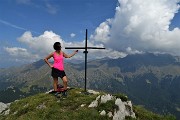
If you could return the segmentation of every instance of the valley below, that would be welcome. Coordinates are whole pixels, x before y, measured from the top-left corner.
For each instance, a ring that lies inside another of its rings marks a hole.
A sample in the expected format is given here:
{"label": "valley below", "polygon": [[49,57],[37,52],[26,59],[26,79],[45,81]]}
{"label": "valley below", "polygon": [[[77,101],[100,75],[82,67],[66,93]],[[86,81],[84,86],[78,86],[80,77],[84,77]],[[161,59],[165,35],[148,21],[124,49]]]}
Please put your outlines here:
{"label": "valley below", "polygon": [[[151,53],[142,54],[130,55],[124,58],[114,59],[109,59],[93,60],[88,62],[87,79],[87,89],[92,89],[100,91],[104,91],[111,94],[122,93],[128,96],[128,98],[132,100],[132,104],[141,105],[150,110],[157,113],[164,114],[172,114],[179,118],[180,118],[180,95],[178,91],[180,91],[180,65],[179,58],[177,57],[166,54],[160,54],[156,55]],[[47,66],[43,60],[36,61],[38,62],[30,64],[17,67],[13,67],[5,69],[0,69],[0,102],[9,103],[15,100],[36,94],[41,92],[45,92],[52,89],[51,69]],[[68,85],[71,87],[84,88],[84,63],[80,63],[76,64],[72,63],[65,63],[65,71],[68,77],[69,81]],[[62,84],[61,80],[58,82]]]}

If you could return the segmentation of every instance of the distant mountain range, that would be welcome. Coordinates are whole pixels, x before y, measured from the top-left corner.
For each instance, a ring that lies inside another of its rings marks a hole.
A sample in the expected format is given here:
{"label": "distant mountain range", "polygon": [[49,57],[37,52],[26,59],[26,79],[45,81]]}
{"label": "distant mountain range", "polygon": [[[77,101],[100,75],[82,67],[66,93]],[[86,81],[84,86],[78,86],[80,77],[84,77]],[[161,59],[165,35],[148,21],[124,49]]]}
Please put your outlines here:
{"label": "distant mountain range", "polygon": [[[127,95],[132,101],[134,103],[139,105],[143,105],[147,108],[153,111],[158,113],[165,114],[170,113],[176,115],[180,119],[180,62],[180,58],[166,54],[158,54],[147,53],[143,54],[128,55],[124,58],[114,59],[109,59],[93,60],[88,62],[87,81],[87,87],[92,89],[105,91],[111,93],[123,93]],[[17,88],[24,94],[19,97],[30,95],[39,91],[45,91],[52,88],[52,79],[50,75],[51,69],[47,66],[43,60],[41,60],[34,63],[28,65],[24,65],[19,67],[15,67],[4,69],[0,69],[0,90],[6,92],[6,90],[13,90],[6,87],[13,86],[15,90]],[[69,86],[79,87],[84,88],[84,63],[72,64],[74,63],[66,63],[65,66],[66,73],[69,79]],[[0,101],[5,102],[9,102],[2,98],[0,93]],[[13,93],[15,94],[17,90]]]}

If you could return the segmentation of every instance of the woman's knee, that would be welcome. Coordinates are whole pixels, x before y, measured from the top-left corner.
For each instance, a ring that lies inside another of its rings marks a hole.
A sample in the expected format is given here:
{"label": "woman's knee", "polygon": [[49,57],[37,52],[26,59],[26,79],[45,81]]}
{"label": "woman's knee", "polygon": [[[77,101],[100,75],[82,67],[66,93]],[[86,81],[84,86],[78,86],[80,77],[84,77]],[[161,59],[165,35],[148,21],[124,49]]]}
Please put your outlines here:
{"label": "woman's knee", "polygon": [[68,80],[66,76],[65,76],[62,78],[63,82],[68,82]]}

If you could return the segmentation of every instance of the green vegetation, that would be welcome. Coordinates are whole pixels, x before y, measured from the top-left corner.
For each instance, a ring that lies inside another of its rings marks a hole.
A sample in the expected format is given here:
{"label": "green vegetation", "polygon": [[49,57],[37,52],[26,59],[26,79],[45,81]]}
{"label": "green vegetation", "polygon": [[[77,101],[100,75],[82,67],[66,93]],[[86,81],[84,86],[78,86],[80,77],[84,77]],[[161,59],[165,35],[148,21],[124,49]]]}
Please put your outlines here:
{"label": "green vegetation", "polygon": [[118,106],[116,105],[115,104],[115,100],[111,100],[109,101],[105,102],[107,103],[100,103],[98,107],[97,108],[98,111],[102,111],[105,110],[107,112],[112,112],[113,114],[114,109],[118,110]]}
{"label": "green vegetation", "polygon": [[[163,115],[156,114],[146,110],[146,109],[141,106],[134,106],[134,109],[133,109],[138,119],[139,120],[176,120],[176,118],[172,115],[167,115],[163,116]],[[132,119],[127,119],[130,120]]]}
{"label": "green vegetation", "polygon": [[117,94],[114,94],[112,95],[117,97],[115,98],[120,98],[123,102],[128,101],[128,97],[124,94],[119,94],[121,93]]}
{"label": "green vegetation", "polygon": [[[68,96],[65,98],[56,98],[54,95],[41,93],[34,96],[32,96],[22,99],[11,104],[10,109],[10,114],[6,116],[1,116],[0,119],[5,120],[15,120],[13,119],[22,120],[49,120],[60,120],[58,119],[65,120],[92,120],[101,119],[106,120],[110,119],[106,116],[100,116],[98,111],[96,109],[92,108],[88,108],[88,106],[92,101],[96,99],[97,95],[87,95],[83,94],[81,89],[73,89],[68,92]],[[86,105],[82,108],[81,106],[82,104]]]}
{"label": "green vegetation", "polygon": [[[42,93],[22,99],[18,101],[13,102],[10,106],[10,111],[9,115],[0,115],[0,119],[3,120],[112,120],[112,116],[110,119],[107,115],[103,116],[100,115],[100,111],[104,110],[108,112],[112,112],[113,114],[114,109],[118,110],[118,106],[115,105],[115,100],[111,100],[106,103],[100,103],[97,108],[88,108],[89,104],[94,100],[95,100],[98,95],[86,95],[82,93],[80,93],[84,91],[81,89],[71,89],[68,93],[67,97],[56,98],[55,95]],[[150,112],[139,106],[135,106],[134,109],[135,112],[137,117],[137,120],[174,120],[176,119],[172,116],[163,116]],[[130,117],[126,117],[126,120],[136,120]],[[118,94],[122,97],[123,95]],[[119,99],[119,96],[115,96],[118,97]]]}

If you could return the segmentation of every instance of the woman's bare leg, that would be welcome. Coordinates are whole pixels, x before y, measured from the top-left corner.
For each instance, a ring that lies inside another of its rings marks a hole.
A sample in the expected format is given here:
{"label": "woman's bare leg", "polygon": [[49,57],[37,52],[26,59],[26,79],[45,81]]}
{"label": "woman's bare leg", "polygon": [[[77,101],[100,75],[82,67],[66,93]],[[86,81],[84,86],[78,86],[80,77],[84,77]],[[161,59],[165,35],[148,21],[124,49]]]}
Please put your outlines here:
{"label": "woman's bare leg", "polygon": [[67,76],[65,76],[62,78],[63,82],[64,90],[67,90],[67,83],[68,81]]}
{"label": "woman's bare leg", "polygon": [[53,78],[54,82],[53,80],[53,85],[54,91],[57,91],[58,79],[59,78]]}

